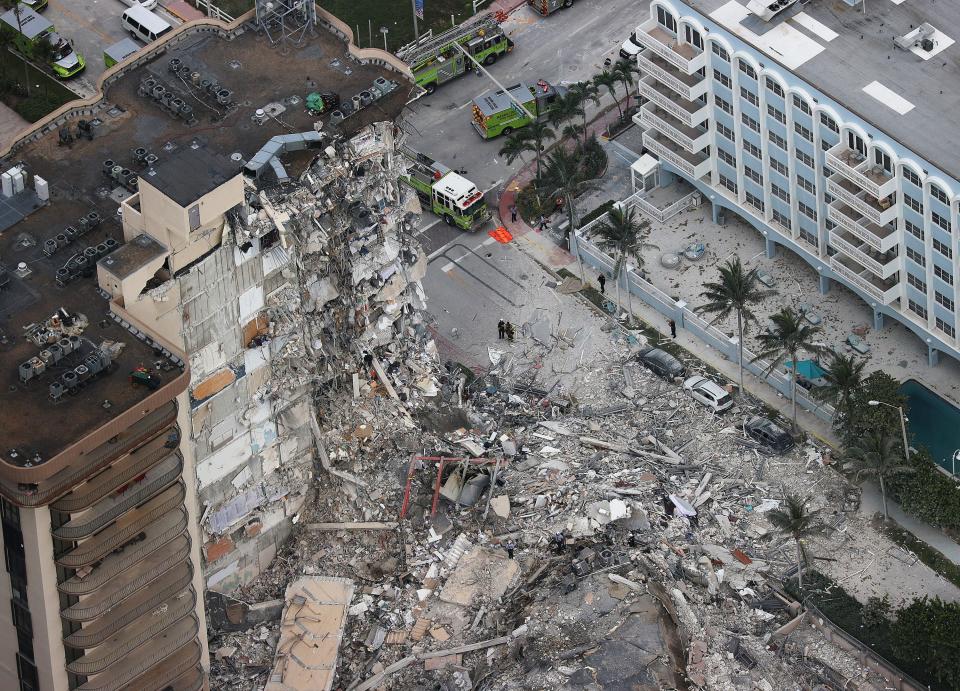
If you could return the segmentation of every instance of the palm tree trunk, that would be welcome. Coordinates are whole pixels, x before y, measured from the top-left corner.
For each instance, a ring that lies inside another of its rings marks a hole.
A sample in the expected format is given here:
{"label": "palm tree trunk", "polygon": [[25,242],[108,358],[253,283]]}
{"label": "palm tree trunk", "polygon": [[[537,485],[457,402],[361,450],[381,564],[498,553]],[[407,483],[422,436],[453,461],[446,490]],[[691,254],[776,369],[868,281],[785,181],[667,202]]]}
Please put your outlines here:
{"label": "palm tree trunk", "polygon": [[628,323],[632,320],[633,316],[632,305],[632,292],[630,288],[630,273],[629,266],[627,266],[627,270],[624,274],[625,278],[625,286],[627,291],[628,301]]}
{"label": "palm tree trunk", "polygon": [[619,103],[615,89],[611,88],[610,92],[613,99],[618,109],[620,122],[623,120],[623,111]]}
{"label": "palm tree trunk", "polygon": [[885,521],[889,519],[888,511],[887,502],[885,491],[885,485],[884,478],[882,474],[878,476],[880,485],[882,500],[884,516]]}
{"label": "palm tree trunk", "polygon": [[792,412],[792,430],[795,434],[797,430],[797,402],[796,398],[797,394],[797,355],[794,351],[790,353],[792,363],[791,386]]}
{"label": "palm tree trunk", "polygon": [[801,592],[803,585],[802,578],[802,551],[799,538],[795,538],[796,546],[797,570],[798,582],[798,587]]}
{"label": "palm tree trunk", "polygon": [[621,304],[621,276],[622,268],[620,262],[621,262],[622,252],[618,252],[617,258],[614,267],[614,276],[617,287],[617,310],[619,311]]}
{"label": "palm tree trunk", "polygon": [[742,312],[737,309],[738,335],[738,359],[740,393],[742,397],[744,391],[743,376],[743,333]]}

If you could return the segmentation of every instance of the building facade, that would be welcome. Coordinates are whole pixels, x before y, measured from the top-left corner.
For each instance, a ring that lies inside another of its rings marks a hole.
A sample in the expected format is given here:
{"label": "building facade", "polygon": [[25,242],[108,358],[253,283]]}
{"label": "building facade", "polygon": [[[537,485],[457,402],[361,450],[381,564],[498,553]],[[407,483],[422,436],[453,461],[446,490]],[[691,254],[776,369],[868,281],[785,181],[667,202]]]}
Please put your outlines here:
{"label": "building facade", "polygon": [[792,57],[772,58],[771,43],[737,26],[728,31],[717,18],[729,13],[729,5],[709,1],[685,3],[676,0],[652,0],[649,17],[636,29],[637,40],[646,48],[637,56],[641,72],[639,94],[644,103],[634,120],[646,130],[642,140],[649,151],[660,158],[662,169],[685,178],[713,202],[715,218],[720,208],[731,209],[754,225],[766,238],[768,257],[778,245],[789,248],[818,271],[822,293],[836,280],[871,305],[876,329],[888,315],[905,325],[927,344],[929,364],[935,364],[940,351],[960,360],[957,336],[958,272],[958,217],[960,182],[821,91],[783,65]]}

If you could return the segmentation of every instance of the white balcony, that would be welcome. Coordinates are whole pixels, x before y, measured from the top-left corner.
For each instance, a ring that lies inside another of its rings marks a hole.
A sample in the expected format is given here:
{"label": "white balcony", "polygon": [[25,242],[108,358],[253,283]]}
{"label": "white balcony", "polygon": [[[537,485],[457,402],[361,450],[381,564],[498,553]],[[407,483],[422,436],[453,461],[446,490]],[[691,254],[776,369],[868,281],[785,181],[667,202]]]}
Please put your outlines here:
{"label": "white balcony", "polygon": [[679,96],[671,90],[661,84],[654,78],[649,75],[640,79],[638,86],[639,94],[662,108],[688,127],[697,127],[709,118],[710,110],[707,103],[699,101],[690,101]]}
{"label": "white balcony", "polygon": [[829,238],[830,245],[839,251],[856,260],[856,262],[865,267],[878,277],[884,279],[891,277],[899,270],[899,263],[897,255],[892,251],[880,254],[858,237],[843,230],[836,228],[830,231]]}
{"label": "white balcony", "polygon": [[897,218],[897,203],[892,195],[879,200],[861,189],[854,183],[840,174],[835,174],[827,178],[827,191],[834,197],[843,201],[853,209],[878,226],[884,226]]}
{"label": "white balcony", "polygon": [[881,166],[872,163],[858,151],[849,148],[846,143],[842,141],[826,152],[825,161],[829,167],[876,198],[880,199],[888,196],[895,192],[897,187],[895,177]]}
{"label": "white balcony", "polygon": [[837,254],[830,258],[830,267],[839,278],[865,293],[882,304],[887,305],[902,297],[902,283],[895,279],[881,279],[859,264],[853,259],[842,254]]}
{"label": "white balcony", "polygon": [[698,179],[710,172],[710,158],[706,155],[687,151],[656,131],[648,131],[643,134],[643,142],[647,149],[658,156],[660,160],[669,164],[683,173],[691,179]]}
{"label": "white balcony", "polygon": [[855,210],[843,202],[838,200],[827,207],[827,217],[838,225],[869,245],[876,252],[885,253],[899,244],[899,236],[895,228],[891,225],[880,226],[868,220]]}
{"label": "white balcony", "polygon": [[694,128],[686,126],[671,115],[651,102],[647,102],[640,110],[638,115],[634,115],[634,122],[645,128],[652,128],[663,134],[692,153],[700,153],[710,142],[710,134],[708,130],[702,127]]}
{"label": "white balcony", "polygon": [[692,101],[707,93],[708,81],[697,73],[691,75],[679,70],[672,64],[655,54],[648,51],[643,51],[637,55],[639,66],[644,73],[649,74],[687,100]]}
{"label": "white balcony", "polygon": [[668,62],[688,74],[693,74],[706,64],[706,56],[702,51],[687,43],[683,43],[676,37],[667,32],[654,18],[650,18],[638,27],[635,33],[636,39],[644,47],[660,56]]}

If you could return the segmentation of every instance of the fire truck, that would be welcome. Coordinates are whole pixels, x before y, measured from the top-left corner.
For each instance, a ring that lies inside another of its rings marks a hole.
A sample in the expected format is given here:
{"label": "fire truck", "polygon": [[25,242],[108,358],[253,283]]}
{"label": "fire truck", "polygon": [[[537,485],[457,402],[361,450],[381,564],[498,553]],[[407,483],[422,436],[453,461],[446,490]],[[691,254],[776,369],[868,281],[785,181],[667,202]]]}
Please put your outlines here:
{"label": "fire truck", "polygon": [[456,226],[464,230],[475,230],[491,217],[483,194],[472,182],[453,170],[421,153],[406,149],[402,152],[408,160],[408,174],[400,179],[414,189],[423,204],[450,226]]}
{"label": "fire truck", "polygon": [[452,28],[436,36],[427,35],[399,50],[396,54],[412,68],[417,85],[431,93],[440,85],[472,69],[473,63],[461,52],[460,46],[476,61],[485,65],[491,65],[500,57],[512,51],[514,44],[504,33],[493,14],[487,14],[481,18]]}
{"label": "fire truck", "polygon": [[[529,113],[539,120],[543,120],[556,103],[566,92],[565,87],[551,85],[544,80],[538,80],[535,85],[523,83],[473,99],[473,126],[483,138],[489,139],[502,135],[508,135],[515,130],[526,126],[532,122]],[[517,103],[524,105],[522,109]]]}
{"label": "fire truck", "polygon": [[557,10],[569,8],[573,6],[575,0],[527,0],[528,4],[537,12],[543,16],[548,16]]}

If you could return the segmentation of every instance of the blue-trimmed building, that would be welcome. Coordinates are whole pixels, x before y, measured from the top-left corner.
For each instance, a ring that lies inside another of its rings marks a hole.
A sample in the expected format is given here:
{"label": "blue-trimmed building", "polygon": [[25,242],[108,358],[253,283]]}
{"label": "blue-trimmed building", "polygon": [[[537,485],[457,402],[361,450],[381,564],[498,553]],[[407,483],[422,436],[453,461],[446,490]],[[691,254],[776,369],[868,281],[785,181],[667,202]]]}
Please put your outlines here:
{"label": "blue-trimmed building", "polygon": [[638,27],[641,108],[635,119],[645,130],[644,145],[661,160],[662,169],[685,178],[712,201],[715,214],[725,206],[748,220],[765,236],[770,257],[778,244],[787,247],[818,270],[822,293],[834,280],[850,288],[872,307],[877,329],[886,315],[903,323],[926,343],[931,365],[942,351],[960,360],[956,308],[960,301],[960,224],[960,111],[951,110],[960,82],[952,62],[960,46],[939,29],[960,30],[960,4],[916,0],[900,5],[884,0],[842,10],[838,2],[795,4],[767,21],[749,11],[744,0],[651,0],[650,17]]}

